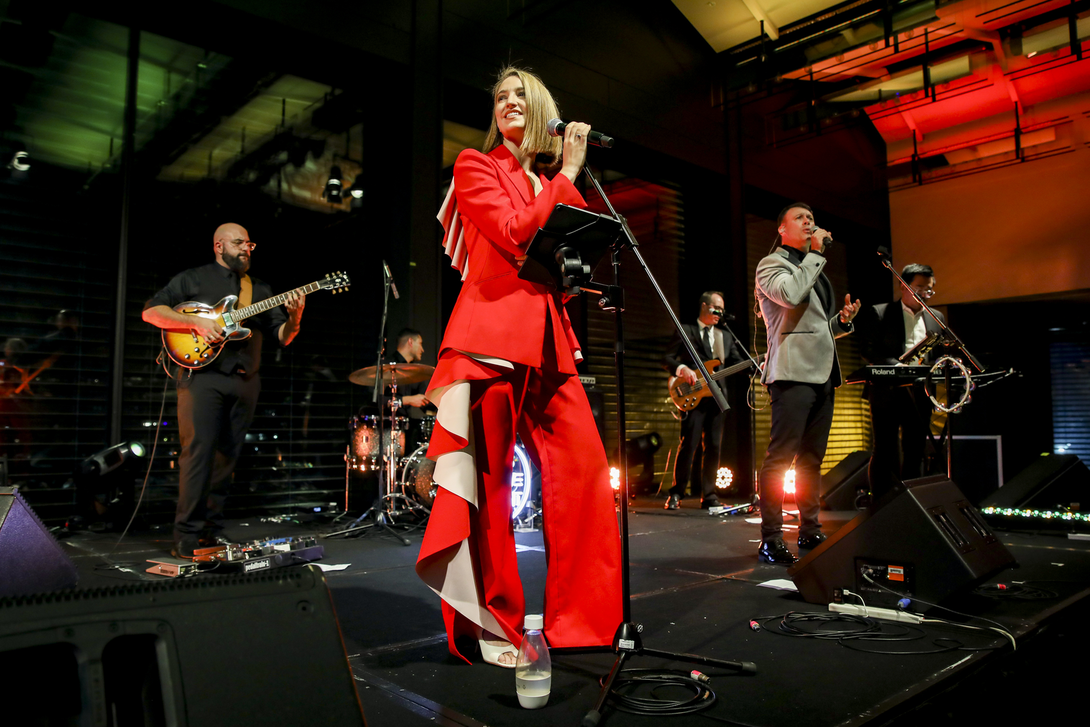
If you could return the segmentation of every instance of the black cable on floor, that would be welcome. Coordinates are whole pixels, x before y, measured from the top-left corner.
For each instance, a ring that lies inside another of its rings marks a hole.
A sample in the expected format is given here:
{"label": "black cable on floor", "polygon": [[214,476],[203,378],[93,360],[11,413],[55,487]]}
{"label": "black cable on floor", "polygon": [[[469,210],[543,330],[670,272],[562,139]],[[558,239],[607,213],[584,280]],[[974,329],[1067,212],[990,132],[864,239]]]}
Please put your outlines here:
{"label": "black cable on floor", "polygon": [[[716,701],[716,696],[706,683],[685,672],[660,669],[623,669],[617,676],[609,696],[609,704],[620,711],[634,714],[655,715],[673,715],[690,714],[710,708]],[[674,687],[686,690],[691,695],[683,699],[665,698],[656,694],[665,687]],[[650,687],[649,696],[637,696],[633,692]]]}

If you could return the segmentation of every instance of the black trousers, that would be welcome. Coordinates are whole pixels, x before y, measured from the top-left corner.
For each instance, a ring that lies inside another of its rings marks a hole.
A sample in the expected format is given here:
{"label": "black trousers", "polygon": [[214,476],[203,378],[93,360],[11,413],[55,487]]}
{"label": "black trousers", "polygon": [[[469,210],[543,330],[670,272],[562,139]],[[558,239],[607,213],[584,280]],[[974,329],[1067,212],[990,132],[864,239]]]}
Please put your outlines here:
{"label": "black trousers", "polygon": [[[675,466],[673,484],[669,491],[671,495],[683,496],[686,484],[690,484],[693,492],[701,492],[702,500],[707,500],[715,491],[715,484],[720,461],[720,452],[726,412],[721,412],[712,398],[707,398],[687,414],[681,425],[681,436]],[[700,455],[700,467],[693,468],[694,459]]]}
{"label": "black trousers", "polygon": [[877,501],[899,481],[917,478],[923,475],[923,466],[929,426],[930,404],[921,384],[906,387],[873,386],[869,393],[874,442],[872,456],[868,470],[873,500]]}
{"label": "black trousers", "polygon": [[768,386],[771,405],[770,443],[758,478],[761,515],[761,533],[764,543],[783,537],[783,521],[784,477],[794,461],[795,473],[795,496],[800,515],[799,537],[817,534],[821,528],[818,517],[820,506],[820,467],[826,450],[833,417],[835,390],[830,380],[822,385],[777,380]]}
{"label": "black trousers", "polygon": [[248,380],[240,374],[227,375],[214,371],[203,371],[194,374],[187,384],[178,388],[178,418],[181,442],[179,494],[174,527],[174,539],[197,535],[202,531],[222,530],[226,488],[241,451],[245,436],[253,419],[260,390],[260,379],[256,375]]}

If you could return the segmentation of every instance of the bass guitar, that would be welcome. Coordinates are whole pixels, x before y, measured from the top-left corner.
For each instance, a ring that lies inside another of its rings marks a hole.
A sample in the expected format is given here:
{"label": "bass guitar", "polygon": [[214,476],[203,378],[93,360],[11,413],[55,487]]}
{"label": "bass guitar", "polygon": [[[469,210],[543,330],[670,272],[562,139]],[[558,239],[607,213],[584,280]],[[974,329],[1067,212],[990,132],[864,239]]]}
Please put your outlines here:
{"label": "bass guitar", "polygon": [[[672,402],[680,411],[687,412],[695,408],[703,398],[711,395],[710,389],[700,370],[696,369],[697,381],[692,384],[687,383],[684,378],[671,376],[668,383],[668,391]],[[746,360],[710,374],[713,381],[719,381],[732,375],[753,368],[753,362]],[[705,362],[706,368],[710,371],[720,365],[720,361],[714,359]],[[763,363],[763,355],[759,360]]]}
{"label": "bass guitar", "polygon": [[[240,322],[250,317],[284,304],[289,293],[285,293],[236,309],[239,297],[232,295],[224,298],[214,305],[191,301],[184,302],[174,307],[176,313],[203,317],[215,321],[220,327],[225,339],[218,344],[210,344],[202,337],[188,329],[162,329],[163,347],[170,359],[181,367],[193,370],[200,369],[212,363],[219,354],[226,342],[247,339],[251,334],[251,330],[240,326]],[[306,295],[321,290],[330,290],[336,293],[346,291],[350,284],[349,276],[342,272],[328,274],[322,279],[291,291]]]}

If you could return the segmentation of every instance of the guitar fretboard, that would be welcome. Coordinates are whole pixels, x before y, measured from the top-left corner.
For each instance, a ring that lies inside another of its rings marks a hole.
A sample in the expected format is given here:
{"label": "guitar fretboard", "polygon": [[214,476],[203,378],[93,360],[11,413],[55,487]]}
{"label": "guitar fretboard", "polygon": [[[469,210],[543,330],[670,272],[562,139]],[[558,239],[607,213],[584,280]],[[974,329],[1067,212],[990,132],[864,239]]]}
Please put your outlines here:
{"label": "guitar fretboard", "polygon": [[239,321],[278,306],[284,304],[289,294],[293,292],[298,292],[304,294],[309,294],[317,291],[321,287],[319,282],[314,282],[307,285],[285,293],[272,297],[263,300],[245,307],[236,310],[231,314],[234,320]]}

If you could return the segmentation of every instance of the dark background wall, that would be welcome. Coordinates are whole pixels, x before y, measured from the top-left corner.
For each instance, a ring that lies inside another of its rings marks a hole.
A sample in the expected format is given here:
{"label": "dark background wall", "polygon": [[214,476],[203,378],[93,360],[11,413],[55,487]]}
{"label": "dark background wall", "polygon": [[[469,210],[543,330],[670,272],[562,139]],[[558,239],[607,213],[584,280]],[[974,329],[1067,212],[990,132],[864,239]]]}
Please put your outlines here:
{"label": "dark background wall", "polygon": [[[258,243],[253,271],[279,292],[342,269],[355,283],[346,296],[313,295],[297,342],[279,354],[267,352],[264,394],[253,434],[278,438],[255,441],[237,480],[251,507],[298,507],[342,497],[348,420],[359,411],[365,392],[343,383],[348,373],[373,362],[382,307],[381,259],[389,261],[403,298],[391,302],[388,332],[409,324],[425,332],[426,362],[433,362],[460,281],[441,253],[435,213],[451,170],[444,163],[444,120],[483,130],[489,121],[492,76],[509,61],[532,68],[546,80],[568,118],[584,119],[621,140],[613,151],[592,151],[591,162],[618,191],[640,186],[656,195],[642,244],[674,310],[685,320],[695,317],[700,291],[724,290],[734,329],[748,345],[754,338],[751,273],[769,221],[790,201],[807,201],[837,238],[837,288],[872,305],[890,297],[890,277],[876,264],[875,247],[891,242],[884,143],[864,113],[799,133],[798,119],[813,91],[798,81],[771,82],[741,93],[730,91],[732,72],[671,3],[455,0],[349,4],[330,9],[283,1],[206,0],[189,4],[185,13],[74,2],[73,13],[153,33],[232,58],[250,84],[235,83],[237,101],[262,78],[290,74],[322,83],[357,100],[352,110],[363,124],[364,206],[350,213],[326,214],[290,206],[249,185],[208,180],[194,183],[160,181],[159,171],[198,137],[144,145],[132,168],[122,403],[125,436],[152,441],[146,423],[156,421],[165,381],[154,365],[157,334],[138,319],[143,301],[177,271],[210,260],[210,232],[222,221],[243,223]],[[111,348],[122,203],[119,169],[58,169],[39,164],[29,183],[8,179],[0,196],[6,281],[22,278],[7,299],[2,336],[40,337],[50,330],[49,310],[74,304],[84,312],[80,365],[68,376],[81,387],[64,409],[39,422],[67,444],[32,461],[22,442],[4,442],[13,474],[56,506],[46,515],[62,519],[73,498],[64,481],[76,463],[109,442]],[[677,432],[664,401],[664,378],[657,361],[670,330],[627,261],[625,272],[639,293],[627,330],[632,346],[628,437],[659,429],[667,443],[654,461],[660,479]],[[967,341],[988,341],[977,354],[1033,369],[1034,417],[1047,421],[1052,403],[1039,376],[1047,356],[1018,357],[996,340],[994,311],[956,307],[949,314]],[[733,382],[725,457],[744,492],[764,444],[742,382]],[[980,415],[967,415],[963,431],[1002,431],[1011,474],[1052,443],[1046,426],[1025,437],[1023,423],[992,415],[999,404],[979,403]],[[605,402],[615,404],[610,319],[583,298],[571,307],[592,356],[585,368],[598,377]],[[164,434],[153,475],[159,514],[169,510],[176,446],[168,387]],[[869,447],[867,427],[844,424],[838,451]],[[233,112],[228,95],[198,111],[213,120]],[[60,259],[75,261],[56,274],[27,275]],[[1050,316],[1063,302],[1042,301],[1037,313]]]}

